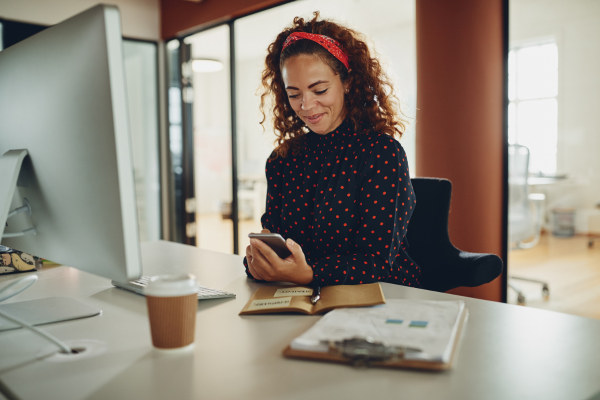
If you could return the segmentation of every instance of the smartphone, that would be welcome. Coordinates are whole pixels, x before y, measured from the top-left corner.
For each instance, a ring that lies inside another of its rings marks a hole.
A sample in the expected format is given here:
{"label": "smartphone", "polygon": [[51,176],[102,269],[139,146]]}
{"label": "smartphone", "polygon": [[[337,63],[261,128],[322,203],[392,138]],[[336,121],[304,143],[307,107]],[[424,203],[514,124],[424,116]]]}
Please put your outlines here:
{"label": "smartphone", "polygon": [[262,241],[270,247],[280,258],[284,259],[291,255],[291,253],[287,247],[286,242],[280,234],[274,233],[250,233],[248,236],[249,238],[258,239]]}

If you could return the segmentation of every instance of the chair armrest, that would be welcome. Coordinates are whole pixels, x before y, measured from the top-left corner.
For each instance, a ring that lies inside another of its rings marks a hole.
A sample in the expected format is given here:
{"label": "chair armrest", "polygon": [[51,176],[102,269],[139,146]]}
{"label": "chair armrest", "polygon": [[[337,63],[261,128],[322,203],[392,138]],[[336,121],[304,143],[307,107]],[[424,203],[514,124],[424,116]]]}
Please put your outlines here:
{"label": "chair armrest", "polygon": [[433,268],[426,268],[430,271],[436,271],[435,274],[424,274],[422,278],[423,289],[445,292],[454,288],[463,286],[470,287],[475,287],[492,281],[502,273],[503,267],[502,259],[494,254],[474,253],[464,252],[455,248],[450,252],[438,253],[435,260],[431,259],[427,260],[427,264],[435,263],[439,265]]}

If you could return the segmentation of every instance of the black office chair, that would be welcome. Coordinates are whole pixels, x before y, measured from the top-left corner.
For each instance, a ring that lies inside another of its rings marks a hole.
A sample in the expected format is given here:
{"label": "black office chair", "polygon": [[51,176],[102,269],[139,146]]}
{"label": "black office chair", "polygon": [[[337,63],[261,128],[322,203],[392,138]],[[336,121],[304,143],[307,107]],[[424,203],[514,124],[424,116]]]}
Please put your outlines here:
{"label": "black office chair", "polygon": [[448,230],[448,220],[452,186],[450,180],[433,178],[413,178],[412,183],[417,202],[416,206],[410,221],[407,236],[409,247],[408,252],[410,256],[420,267],[422,272],[421,283],[424,289],[442,292],[461,286],[474,287],[490,282],[501,274],[503,267],[502,261],[497,255],[472,253],[462,251],[453,246],[450,240]]}

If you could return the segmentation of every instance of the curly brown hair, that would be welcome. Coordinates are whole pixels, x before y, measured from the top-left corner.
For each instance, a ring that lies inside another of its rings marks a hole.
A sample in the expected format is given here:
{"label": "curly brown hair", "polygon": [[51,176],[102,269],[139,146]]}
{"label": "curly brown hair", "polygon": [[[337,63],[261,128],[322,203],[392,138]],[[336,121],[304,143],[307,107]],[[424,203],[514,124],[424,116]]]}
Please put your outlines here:
{"label": "curly brown hair", "polygon": [[[309,21],[299,17],[294,18],[292,25],[278,34],[274,42],[269,45],[262,78],[263,91],[261,95],[260,111],[263,115],[263,129],[266,119],[265,107],[271,109],[273,114],[273,123],[276,136],[275,145],[275,155],[286,157],[290,149],[294,155],[302,148],[306,131],[305,123],[296,115],[290,104],[284,87],[281,70],[286,60],[296,55],[305,54],[317,57],[331,68],[350,89],[344,100],[345,104],[346,117],[352,121],[357,131],[364,126],[377,132],[400,138],[405,130],[405,121],[391,83],[378,60],[368,46],[362,34],[327,19],[319,19],[319,11],[313,13],[314,17]],[[304,32],[325,35],[338,41],[348,56],[350,65],[348,69],[322,46],[310,40],[298,40],[281,51],[284,41],[292,32]]]}

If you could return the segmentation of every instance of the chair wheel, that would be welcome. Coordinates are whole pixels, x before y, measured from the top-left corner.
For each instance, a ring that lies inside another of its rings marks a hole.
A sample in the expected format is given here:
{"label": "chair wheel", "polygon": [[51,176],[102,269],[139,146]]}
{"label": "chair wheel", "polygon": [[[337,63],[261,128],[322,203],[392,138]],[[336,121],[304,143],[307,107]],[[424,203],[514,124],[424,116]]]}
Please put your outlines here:
{"label": "chair wheel", "polygon": [[549,298],[549,288],[547,284],[544,284],[542,290],[542,294],[545,300],[547,301]]}
{"label": "chair wheel", "polygon": [[589,240],[588,245],[589,248],[593,248],[594,244],[594,241],[593,240]]}
{"label": "chair wheel", "polygon": [[519,294],[517,300],[517,304],[523,306],[525,305],[525,296],[521,294]]}

